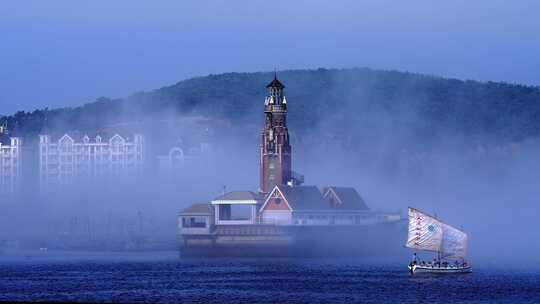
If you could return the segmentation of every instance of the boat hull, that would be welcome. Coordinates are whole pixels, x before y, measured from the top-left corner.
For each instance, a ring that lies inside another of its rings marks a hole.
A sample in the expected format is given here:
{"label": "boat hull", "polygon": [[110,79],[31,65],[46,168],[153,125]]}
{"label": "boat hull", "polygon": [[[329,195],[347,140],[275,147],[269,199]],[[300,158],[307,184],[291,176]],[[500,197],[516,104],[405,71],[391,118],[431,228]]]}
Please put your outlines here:
{"label": "boat hull", "polygon": [[435,267],[416,265],[411,266],[409,265],[408,267],[410,272],[414,274],[421,273],[426,273],[445,274],[449,274],[468,273],[472,272],[472,270],[471,266],[449,267],[439,267],[435,266]]}

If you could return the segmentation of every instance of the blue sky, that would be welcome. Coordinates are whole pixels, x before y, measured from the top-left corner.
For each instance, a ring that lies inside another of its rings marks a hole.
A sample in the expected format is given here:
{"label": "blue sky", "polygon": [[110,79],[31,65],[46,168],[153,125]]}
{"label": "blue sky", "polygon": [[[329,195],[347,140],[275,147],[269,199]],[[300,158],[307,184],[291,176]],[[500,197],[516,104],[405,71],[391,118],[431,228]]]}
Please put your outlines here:
{"label": "blue sky", "polygon": [[46,107],[72,106],[91,101],[100,96],[121,97],[139,91],[161,87],[194,76],[233,71],[255,71],[281,69],[329,67],[365,67],[402,70],[468,79],[491,80],[540,85],[540,1],[502,1],[498,0],[454,1],[403,1],[375,0],[353,1],[209,1],[187,1],[95,0],[91,1],[51,0],[46,1],[4,0],[0,8],[0,114]]}

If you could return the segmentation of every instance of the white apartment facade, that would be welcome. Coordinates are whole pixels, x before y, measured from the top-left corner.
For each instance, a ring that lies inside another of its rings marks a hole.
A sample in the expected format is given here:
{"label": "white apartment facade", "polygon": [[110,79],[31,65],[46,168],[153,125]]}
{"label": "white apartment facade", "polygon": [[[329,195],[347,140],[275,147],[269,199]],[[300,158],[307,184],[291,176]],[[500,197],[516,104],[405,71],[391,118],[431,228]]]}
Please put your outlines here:
{"label": "white apartment facade", "polygon": [[42,190],[52,186],[69,184],[78,179],[123,176],[131,176],[136,173],[140,173],[144,162],[143,154],[144,140],[143,135],[135,134],[131,137],[116,134],[107,139],[98,134],[92,138],[85,134],[78,142],[74,136],[65,134],[57,140],[52,140],[50,135],[40,135],[39,142],[40,183]]}
{"label": "white apartment facade", "polygon": [[21,149],[22,143],[21,139],[17,137],[12,137],[9,139],[9,143],[4,144],[0,140],[0,193],[14,193],[19,185],[21,174],[21,167],[22,153]]}

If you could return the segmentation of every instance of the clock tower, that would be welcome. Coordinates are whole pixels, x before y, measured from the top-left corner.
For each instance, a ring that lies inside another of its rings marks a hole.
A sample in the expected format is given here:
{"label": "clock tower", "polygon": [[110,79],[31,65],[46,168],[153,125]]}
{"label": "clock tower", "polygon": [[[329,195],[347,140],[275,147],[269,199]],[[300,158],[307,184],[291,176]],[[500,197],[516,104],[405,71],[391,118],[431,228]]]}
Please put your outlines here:
{"label": "clock tower", "polygon": [[274,78],[266,87],[268,94],[265,98],[264,109],[265,120],[263,128],[261,132],[260,159],[260,192],[265,193],[270,192],[275,185],[285,185],[292,180],[291,163],[291,147],[289,143],[289,136],[287,126],[287,101],[283,93],[285,86],[278,80],[275,74]]}

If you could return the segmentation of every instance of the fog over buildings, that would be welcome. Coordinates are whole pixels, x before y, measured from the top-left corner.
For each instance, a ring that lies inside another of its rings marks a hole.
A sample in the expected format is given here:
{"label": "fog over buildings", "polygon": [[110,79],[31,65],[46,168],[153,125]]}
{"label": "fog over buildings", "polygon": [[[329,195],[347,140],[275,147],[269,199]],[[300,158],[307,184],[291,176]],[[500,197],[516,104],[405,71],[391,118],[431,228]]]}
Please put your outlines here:
{"label": "fog over buildings", "polygon": [[[8,0],[1,9],[0,30],[2,57],[0,61],[0,114],[8,115],[20,110],[79,105],[98,96],[122,96],[176,82],[181,79],[211,73],[299,68],[369,66],[375,68],[404,70],[467,79],[493,80],[538,85],[539,52],[538,1],[516,1],[510,5],[504,1],[392,3],[388,1],[347,1],[341,6],[319,1],[301,5],[285,1],[252,5],[217,1],[205,5],[166,0],[161,7],[138,1],[95,1],[84,5],[67,1],[32,1],[27,5]],[[50,143],[40,142],[39,137],[20,140],[2,132],[0,151],[0,239],[21,250],[38,248],[63,249],[134,250],[176,248],[176,212],[195,202],[209,202],[226,190],[258,189],[258,136],[263,123],[255,125],[237,121],[218,121],[196,116],[138,114],[147,120],[102,126],[107,130],[75,130],[68,121],[41,132]],[[373,111],[346,125],[348,137],[331,128],[344,125],[331,115],[332,105],[353,111],[365,96],[364,87],[345,92],[329,92],[329,96],[346,96],[342,104],[329,104],[329,113],[308,130],[290,129],[293,150],[292,168],[306,176],[306,182],[315,185],[342,185],[355,187],[372,208],[404,213],[408,205],[421,208],[469,231],[473,260],[485,262],[538,262],[540,255],[540,231],[535,225],[539,213],[540,143],[537,139],[491,144],[488,133],[474,144],[454,135],[442,135],[431,143],[419,143],[414,130],[405,127],[398,130],[393,126],[418,119],[412,109],[403,109],[397,117]],[[64,155],[47,150],[73,139],[73,143]],[[63,181],[59,187],[49,187],[49,178]],[[303,111],[294,107],[295,99],[290,99],[291,111]],[[252,100],[262,108],[265,100]],[[362,149],[350,148],[354,140]],[[101,131],[102,144],[96,142]],[[103,149],[99,157],[96,148]]]}
{"label": "fog over buildings", "polygon": [[[95,175],[91,178],[75,176],[66,185],[44,193],[40,187],[39,139],[24,141],[21,178],[25,178],[21,190],[13,195],[2,195],[1,239],[22,249],[45,246],[51,249],[137,250],[176,249],[176,213],[194,202],[208,202],[227,191],[258,188],[258,149],[262,117],[259,125],[244,124],[232,125],[199,117],[167,115],[161,119],[152,118],[147,125],[135,124],[129,128],[109,125],[109,134],[121,133],[126,139],[141,133],[143,145],[141,174],[117,174]],[[383,116],[379,113],[372,116],[369,127],[351,125],[352,132],[372,134],[361,142],[362,149],[349,149],[347,141],[328,134],[328,126],[334,123],[331,115],[306,132],[290,129],[293,149],[292,168],[306,176],[306,183],[319,186],[340,185],[356,187],[371,209],[404,213],[408,205],[421,208],[466,230],[471,236],[471,256],[484,262],[507,260],[511,256],[517,261],[536,261],[539,245],[525,241],[538,238],[538,230],[534,228],[536,213],[539,144],[537,140],[492,145],[472,144],[455,137],[445,137],[430,145],[416,143],[410,129],[397,134],[385,132],[388,123],[399,118]],[[417,149],[395,149],[394,142],[406,142]],[[84,146],[84,132],[73,136],[82,150]],[[519,226],[519,238],[514,237],[515,230],[495,227],[507,227],[505,223]],[[58,134],[71,133],[67,123]],[[517,257],[512,254],[516,249],[528,252]],[[263,110],[265,100],[254,100]],[[108,167],[113,165],[112,154],[108,154]],[[104,145],[108,145],[113,136],[105,137]],[[87,142],[95,142],[94,134],[90,134]],[[294,99],[287,99],[293,110]]]}
{"label": "fog over buildings", "polygon": [[20,177],[21,177],[22,157],[22,140],[17,137],[11,137],[5,125],[1,125],[0,128],[0,193],[12,193],[18,190],[17,188],[21,182]]}
{"label": "fog over buildings", "polygon": [[109,176],[124,176],[141,174],[143,162],[143,139],[141,135],[135,134],[131,137],[115,134],[109,138],[103,138],[99,134],[91,139],[86,133],[81,139],[65,133],[61,138],[53,140],[50,135],[39,135],[39,164],[40,188],[45,191],[54,185],[63,185],[68,184],[76,179],[84,179]]}

